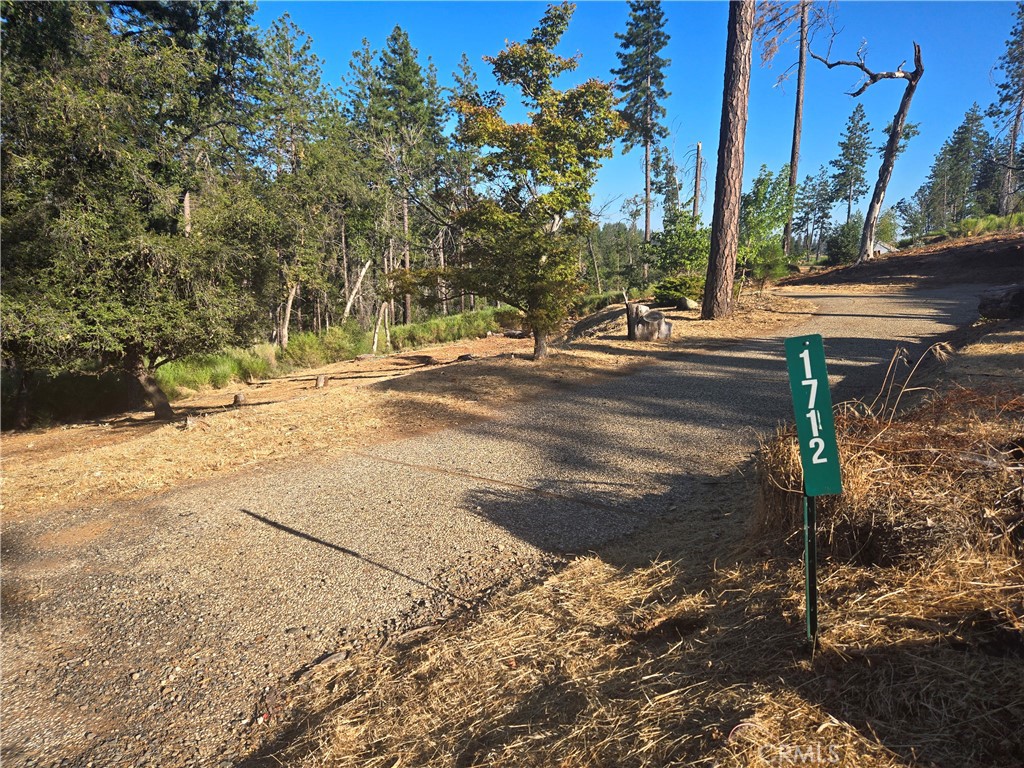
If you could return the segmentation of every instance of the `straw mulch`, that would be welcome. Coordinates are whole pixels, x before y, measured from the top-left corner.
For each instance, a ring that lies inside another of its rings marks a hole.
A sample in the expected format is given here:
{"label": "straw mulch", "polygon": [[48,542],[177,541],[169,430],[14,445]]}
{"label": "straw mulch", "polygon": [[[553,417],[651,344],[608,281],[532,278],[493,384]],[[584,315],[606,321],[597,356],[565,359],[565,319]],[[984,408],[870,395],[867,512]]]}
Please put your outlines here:
{"label": "straw mulch", "polygon": [[385,766],[765,766],[815,764],[853,767],[910,765],[1015,766],[1024,762],[1024,584],[1021,567],[1024,445],[1024,397],[956,390],[898,417],[891,406],[874,415],[848,409],[837,420],[847,493],[821,504],[821,632],[815,652],[803,646],[803,600],[797,513],[798,466],[792,435],[785,430],[764,444],[761,459],[763,502],[739,557],[694,549],[692,558],[631,568],[586,556],[538,586],[496,599],[477,613],[436,629],[425,643],[391,643],[370,657],[356,657],[304,679],[295,689],[299,714],[286,741],[254,760],[256,765]]}

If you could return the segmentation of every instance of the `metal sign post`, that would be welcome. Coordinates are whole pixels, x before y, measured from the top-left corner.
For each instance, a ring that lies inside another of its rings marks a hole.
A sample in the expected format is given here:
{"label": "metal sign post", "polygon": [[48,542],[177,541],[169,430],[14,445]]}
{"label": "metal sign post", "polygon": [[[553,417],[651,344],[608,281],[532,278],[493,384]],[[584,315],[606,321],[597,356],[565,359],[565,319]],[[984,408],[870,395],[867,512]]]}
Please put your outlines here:
{"label": "metal sign post", "polygon": [[809,642],[814,643],[818,633],[817,610],[816,496],[841,494],[842,486],[837,443],[822,337],[816,334],[786,340],[785,345],[787,365],[794,409],[804,482],[805,590],[807,634]]}

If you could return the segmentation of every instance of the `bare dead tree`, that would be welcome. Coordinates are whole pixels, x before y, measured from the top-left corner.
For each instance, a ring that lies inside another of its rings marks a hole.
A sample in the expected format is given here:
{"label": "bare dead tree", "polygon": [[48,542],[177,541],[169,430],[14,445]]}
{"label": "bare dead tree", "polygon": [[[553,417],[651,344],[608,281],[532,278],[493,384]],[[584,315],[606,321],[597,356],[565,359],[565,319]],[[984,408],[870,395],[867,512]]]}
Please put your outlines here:
{"label": "bare dead tree", "polygon": [[733,286],[739,238],[739,225],[746,126],[747,122],[754,27],[755,4],[753,0],[730,3],[722,112],[709,262],[701,317],[708,320],[729,317],[733,310]]}
{"label": "bare dead tree", "polygon": [[850,66],[858,69],[865,75],[859,87],[849,94],[856,98],[863,94],[871,85],[885,79],[901,79],[906,81],[904,93],[896,113],[892,121],[879,172],[865,220],[857,263],[861,263],[873,257],[876,227],[887,187],[891,177],[912,99],[924,71],[920,46],[914,41],[914,57],[915,69],[909,72],[904,71],[905,61],[895,71],[873,72],[866,64],[862,50],[858,52],[856,61],[844,60],[831,61],[810,51],[812,57],[826,65],[830,69],[840,66]]}
{"label": "bare dead tree", "polygon": [[697,141],[696,150],[695,173],[693,204],[693,218],[696,223],[699,216],[700,196],[702,165],[702,143]]}
{"label": "bare dead tree", "polygon": [[[802,121],[805,86],[807,53],[811,37],[815,31],[827,25],[831,27],[834,3],[814,3],[809,0],[801,0],[795,5],[777,0],[770,0],[759,4],[755,27],[755,34],[761,46],[761,66],[769,66],[781,47],[796,38],[798,45],[797,82],[790,164],[789,193],[792,200],[796,194],[802,132]],[[783,239],[784,252],[788,257],[791,247],[793,213],[791,209],[784,228]],[[788,79],[793,69],[792,65],[778,77],[777,86]]]}

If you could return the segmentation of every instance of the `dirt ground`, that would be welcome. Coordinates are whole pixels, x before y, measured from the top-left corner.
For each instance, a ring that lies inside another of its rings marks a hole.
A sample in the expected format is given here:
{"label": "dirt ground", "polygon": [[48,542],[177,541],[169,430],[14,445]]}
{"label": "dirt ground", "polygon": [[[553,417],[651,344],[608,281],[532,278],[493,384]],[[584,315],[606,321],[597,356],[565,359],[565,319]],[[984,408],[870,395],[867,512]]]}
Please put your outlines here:
{"label": "dirt ground", "polygon": [[[251,385],[237,383],[222,389],[205,391],[175,404],[184,421],[169,424],[154,421],[150,412],[132,412],[112,419],[0,436],[3,482],[3,517],[8,520],[65,506],[99,504],[157,493],[184,484],[284,460],[408,437],[489,416],[509,403],[525,400],[559,387],[576,386],[653,362],[649,351],[682,351],[707,339],[756,337],[809,318],[813,304],[771,294],[743,296],[733,319],[715,322],[700,321],[698,311],[666,311],[674,326],[671,342],[630,343],[625,340],[624,309],[612,307],[599,314],[599,323],[573,342],[555,346],[553,356],[539,364],[532,362],[532,340],[492,336],[377,358],[342,362]],[[245,405],[238,409],[231,406],[236,393],[245,394]],[[319,374],[327,375],[327,386],[317,391],[315,381]]]}

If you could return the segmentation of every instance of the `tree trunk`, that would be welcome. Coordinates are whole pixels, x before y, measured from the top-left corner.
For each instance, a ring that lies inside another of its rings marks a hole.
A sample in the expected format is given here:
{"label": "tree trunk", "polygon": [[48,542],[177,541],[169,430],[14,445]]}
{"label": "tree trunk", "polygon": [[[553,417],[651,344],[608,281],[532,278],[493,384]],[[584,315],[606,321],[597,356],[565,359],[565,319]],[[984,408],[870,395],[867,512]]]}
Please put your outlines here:
{"label": "tree trunk", "polygon": [[702,167],[702,142],[697,142],[695,175],[693,205],[693,216],[695,224],[699,216],[700,196],[700,190]]}
{"label": "tree trunk", "polygon": [[650,166],[651,146],[649,140],[645,142],[645,159],[644,163],[645,171],[645,219],[644,242],[649,244],[651,235],[651,179]]}
{"label": "tree trunk", "polygon": [[17,368],[18,374],[18,386],[16,398],[15,417],[15,429],[28,429],[31,423],[29,372],[20,366]]}
{"label": "tree trunk", "polygon": [[[387,266],[386,271],[390,272],[394,270],[395,259],[394,252],[394,243],[393,238],[389,238],[388,243],[388,251],[386,257]],[[395,310],[396,304],[393,289],[393,279],[388,279],[389,297],[389,310],[393,319],[395,315]]]}
{"label": "tree trunk", "polygon": [[183,230],[186,237],[190,236],[192,231],[191,199],[189,190],[185,190],[183,198],[183,221],[184,225]]}
{"label": "tree trunk", "polygon": [[624,301],[626,309],[627,335],[627,340],[632,341],[636,340],[635,330],[634,313],[633,306],[628,299],[628,295],[624,289],[623,291]]}
{"label": "tree trunk", "polygon": [[603,292],[599,268],[598,262],[593,244],[591,235],[587,234],[587,243],[590,254],[592,258],[595,271],[596,285],[598,294],[603,293]]}
{"label": "tree trunk", "polygon": [[547,357],[549,353],[547,342],[547,333],[534,328],[533,330],[534,342],[534,360],[540,360]]}
{"label": "tree trunk", "polygon": [[718,319],[730,316],[733,311],[733,285],[739,238],[739,221],[752,53],[755,6],[754,0],[744,0],[729,4],[729,25],[725,66],[724,90],[709,263],[701,319]]}
{"label": "tree trunk", "polygon": [[646,81],[647,89],[647,102],[645,116],[645,124],[647,135],[645,142],[645,227],[644,242],[649,243],[651,239],[651,172],[650,168],[651,156],[652,116],[649,102],[651,98],[650,90],[651,86],[650,63],[648,59],[648,73]]}
{"label": "tree trunk", "polygon": [[297,283],[290,288],[282,316],[278,332],[278,339],[281,349],[286,349],[288,344],[288,336],[293,304],[300,285]]}
{"label": "tree trunk", "polygon": [[343,278],[344,294],[347,302],[350,296],[348,271],[347,248],[347,232],[346,221],[343,215],[341,222],[341,244],[342,260]]}
{"label": "tree trunk", "polygon": [[783,244],[784,254],[788,258],[791,251],[793,212],[792,202],[795,198],[798,178],[798,169],[802,128],[802,116],[806,69],[807,33],[809,0],[801,0],[800,7],[800,32],[797,89],[790,163],[789,192],[791,205],[783,233]]}
{"label": "tree trunk", "polygon": [[353,304],[356,298],[359,294],[361,284],[366,273],[371,265],[371,260],[367,260],[364,265],[359,275],[352,292],[345,306],[342,319],[343,321],[348,318]]}
{"label": "tree trunk", "polygon": [[388,302],[382,302],[378,312],[377,320],[375,324],[372,339],[372,353],[376,356],[379,342],[379,332],[388,308]]}
{"label": "tree trunk", "polygon": [[885,148],[879,174],[865,220],[857,263],[861,263],[873,257],[875,238],[875,231],[887,187],[890,180],[906,120],[914,93],[924,70],[921,55],[920,47],[915,41],[915,70],[907,74],[907,84],[899,106],[892,123],[892,127]]}
{"label": "tree trunk", "polygon": [[[403,199],[403,245],[404,267],[407,272],[411,269],[411,262],[409,236],[409,205],[408,198],[406,195]],[[412,323],[412,297],[407,292],[404,296],[404,312],[403,321],[406,325]]]}
{"label": "tree trunk", "polygon": [[155,418],[164,421],[173,420],[176,415],[168,400],[150,370],[145,364],[141,353],[135,353],[129,361],[130,374],[138,381],[153,409]]}
{"label": "tree trunk", "polygon": [[999,212],[1000,216],[1008,216],[1014,208],[1012,202],[1015,184],[1014,171],[1016,146],[1020,133],[1022,121],[1022,115],[1024,115],[1024,90],[1022,90],[1021,98],[1019,99],[1008,139],[1009,145],[1006,167],[1003,177],[1000,193]]}
{"label": "tree trunk", "polygon": [[[442,315],[449,316],[449,309],[447,295],[448,287],[445,281],[439,278],[437,290],[440,295],[440,303]],[[444,246],[444,232],[443,230],[438,233],[437,244],[439,269],[443,275],[446,265]]]}

